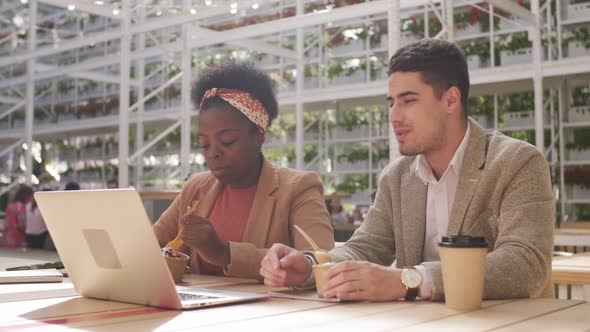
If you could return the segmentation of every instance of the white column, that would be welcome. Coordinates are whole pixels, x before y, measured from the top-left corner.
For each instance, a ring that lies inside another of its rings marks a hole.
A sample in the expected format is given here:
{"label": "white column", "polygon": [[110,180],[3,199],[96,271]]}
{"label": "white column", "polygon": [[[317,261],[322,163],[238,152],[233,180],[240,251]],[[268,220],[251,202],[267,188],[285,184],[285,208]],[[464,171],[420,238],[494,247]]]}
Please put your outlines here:
{"label": "white column", "polygon": [[535,117],[535,140],[536,146],[540,151],[544,152],[544,137],[543,104],[543,71],[542,67],[543,55],[543,48],[541,42],[541,24],[540,15],[539,0],[531,0],[531,11],[536,16],[537,26],[533,26],[530,30],[533,46],[533,81],[534,87]]}
{"label": "white column", "polygon": [[[35,79],[34,75],[35,69],[35,61],[33,57],[27,60],[26,92],[25,127],[25,141],[27,148],[25,151],[25,179],[26,177],[25,183],[30,186],[32,182],[33,167],[32,158],[33,125],[34,115],[34,101]],[[32,53],[36,47],[36,34],[37,12],[37,0],[29,0],[29,16],[30,20],[29,24],[27,50]]]}
{"label": "white column", "polygon": [[[490,56],[490,67],[495,67],[495,44],[494,40],[495,38],[494,17],[494,8],[492,4],[488,4],[489,12],[489,34]],[[494,127],[497,128],[497,126]]]}
{"label": "white column", "polygon": [[[304,151],[303,147],[304,135],[304,112],[302,99],[303,97],[304,69],[304,41],[303,28],[296,28],[296,49],[297,55],[296,70],[297,74],[296,79],[296,143],[295,147],[296,163],[296,169],[304,169]],[[304,11],[304,7],[303,0],[297,0],[296,7],[296,11],[297,15],[303,15]]]}
{"label": "white column", "polygon": [[[189,158],[190,154],[190,138],[191,120],[190,116],[191,106],[191,65],[191,54],[192,54],[190,45],[191,39],[191,23],[184,23],[182,26],[182,36],[183,44],[181,66],[182,73],[181,84],[181,120],[180,165],[180,176],[183,180],[188,177],[190,168],[190,162]],[[183,11],[186,15],[190,13],[192,2],[191,0],[183,0]]]}
{"label": "white column", "polygon": [[563,124],[564,120],[564,113],[569,105],[569,98],[567,97],[569,94],[567,79],[564,79],[560,84],[558,92],[558,96],[559,138],[559,168],[560,172],[559,177],[559,198],[561,210],[560,215],[558,220],[561,222],[566,222],[566,201],[567,197],[565,189],[564,166],[565,168],[565,141]]}
{"label": "white column", "polygon": [[562,35],[562,23],[561,4],[562,0],[556,0],[556,22],[557,40],[558,58],[560,61],[563,57]]}
{"label": "white column", "polygon": [[[388,53],[390,60],[396,50],[400,48],[401,44],[400,10],[400,4],[399,0],[390,0],[388,8]],[[395,137],[392,126],[390,124],[389,135],[389,156],[390,162],[400,156],[398,143]],[[383,88],[387,90],[387,87]]]}
{"label": "white column", "polygon": [[450,41],[454,41],[454,15],[453,4],[453,0],[446,0],[445,5],[446,9],[445,13],[446,13],[447,35],[447,40]]}
{"label": "white column", "polygon": [[[137,100],[139,103],[137,109],[136,136],[136,142],[135,147],[136,151],[140,150],[144,144],[144,128],[143,117],[145,102],[143,100],[145,93],[144,83],[145,77],[145,59],[142,57],[137,60],[136,69],[136,79],[138,83],[137,89],[138,91],[137,96]],[[135,162],[135,177],[134,185],[137,191],[141,191],[141,179],[143,176],[143,154],[141,154]],[[138,34],[137,45],[137,50],[141,53],[145,48],[145,43],[146,37],[144,32]],[[146,7],[147,6],[146,2],[141,2],[140,1],[138,11],[142,23],[145,19]]]}
{"label": "white column", "polygon": [[130,55],[131,35],[129,30],[130,26],[130,7],[129,0],[122,0],[121,17],[120,62],[120,84],[119,107],[119,119],[118,152],[119,166],[118,181],[121,188],[129,187],[129,177],[128,162],[129,150],[128,146],[129,138],[129,114],[130,72]]}

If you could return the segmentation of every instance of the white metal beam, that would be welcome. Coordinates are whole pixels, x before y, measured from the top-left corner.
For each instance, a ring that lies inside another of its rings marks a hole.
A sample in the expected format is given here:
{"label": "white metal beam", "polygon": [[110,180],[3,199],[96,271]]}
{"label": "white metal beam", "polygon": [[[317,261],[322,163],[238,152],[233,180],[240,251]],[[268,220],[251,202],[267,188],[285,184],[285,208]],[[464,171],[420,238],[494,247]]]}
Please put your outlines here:
{"label": "white metal beam", "polygon": [[7,154],[11,151],[18,146],[21,146],[24,141],[24,138],[22,138],[11,144],[7,147],[0,151],[0,158]]}
{"label": "white metal beam", "polygon": [[[400,12],[400,0],[390,0],[388,11],[388,50],[389,60],[399,48],[401,47],[401,35]],[[401,156],[399,149],[399,145],[393,131],[393,127],[389,124],[389,157],[391,162]],[[387,89],[385,84],[383,90]],[[389,68],[389,61],[387,63]]]}
{"label": "white metal beam", "polygon": [[[284,57],[293,59],[297,59],[297,54],[295,51],[285,48],[275,46],[262,41],[254,40],[237,40],[239,41],[234,41],[228,44],[265,53]],[[221,32],[216,31],[199,27],[193,27],[192,31],[197,33],[193,37],[202,38],[210,38],[215,39]]]}
{"label": "white metal beam", "polygon": [[[191,72],[192,66],[192,50],[190,47],[191,36],[190,35],[192,26],[189,22],[182,25],[182,35],[183,49],[181,53],[182,58],[181,63],[182,78],[181,83],[181,103],[182,107],[180,125],[181,123],[180,152],[180,176],[183,180],[189,176],[190,166],[190,159],[189,161],[190,152],[191,134],[190,136],[191,126],[190,118],[191,104],[191,82],[192,76]],[[183,0],[183,10],[186,14],[190,12],[192,0]]]}
{"label": "white metal beam", "polygon": [[[38,80],[61,76],[68,72],[76,72],[87,71],[99,68],[115,65],[120,63],[120,55],[111,55],[103,57],[90,59],[70,66],[60,66],[55,69],[37,73],[35,77]],[[180,42],[173,42],[146,49],[144,52],[138,53],[133,53],[130,60],[134,60],[153,57],[160,56],[169,52],[175,52],[180,51],[182,46]],[[21,85],[26,83],[26,76],[21,76],[13,79],[0,81],[0,89]]]}
{"label": "white metal beam", "polygon": [[447,40],[452,42],[455,40],[454,31],[454,15],[453,0],[446,0],[445,5],[445,9],[447,32]]}
{"label": "white metal beam", "polygon": [[[34,137],[39,139],[58,136],[75,132],[84,135],[91,131],[101,131],[111,130],[115,133],[119,123],[118,115],[112,115],[96,118],[92,118],[75,121],[67,121],[59,123],[37,124],[34,127]],[[180,107],[175,107],[145,112],[143,118],[145,123],[164,121],[177,121],[180,117]],[[24,136],[22,128],[14,128],[12,129],[3,129],[0,133],[0,141],[20,139]],[[136,112],[129,114],[129,123],[137,123],[138,119]],[[197,112],[191,110],[191,117],[197,116]]]}
{"label": "white metal beam", "polygon": [[22,100],[22,99],[9,96],[0,95],[0,103],[11,104],[17,104],[23,101]]}
{"label": "white metal beam", "polygon": [[[20,54],[0,58],[0,67],[25,61],[31,58],[47,56],[86,46],[94,43],[98,43],[120,38],[122,34],[122,28],[115,28],[86,34],[84,36],[60,43],[59,45],[50,45],[45,47],[39,48],[32,52],[28,51]],[[162,29],[182,24],[186,22],[195,22],[199,20],[218,15],[224,14],[228,11],[220,6],[193,15],[189,14],[173,15],[147,20],[141,23],[130,25],[128,32],[132,34]]]}
{"label": "white metal beam", "polygon": [[[19,102],[19,103],[13,106],[9,109],[0,114],[0,119],[1,119],[7,116],[25,106],[26,106],[26,99]],[[37,98],[41,97],[45,95],[50,91],[48,90],[46,90],[34,97]]]}
{"label": "white metal beam", "polygon": [[149,149],[166,136],[181,125],[182,120],[179,120],[164,130],[150,141],[142,146],[142,147],[130,156],[129,157],[128,162],[131,163],[136,159],[141,156]]}
{"label": "white metal beam", "polygon": [[130,0],[122,0],[122,4],[121,13],[122,17],[121,22],[121,30],[122,32],[120,44],[120,82],[119,105],[119,122],[118,145],[118,181],[120,187],[125,188],[129,186],[129,163],[128,159],[129,155],[129,113],[130,87],[129,83],[130,79],[130,65],[131,33],[129,32],[130,24]]}
{"label": "white metal beam", "polygon": [[[327,12],[306,14],[299,17],[291,17],[231,30],[220,32],[220,36],[224,36],[225,40],[209,39],[198,40],[193,47],[246,39],[242,36],[229,37],[236,31],[247,34],[248,38],[268,34],[269,31],[277,32],[320,24],[327,22],[348,19],[357,17],[382,13],[387,10],[388,0],[380,0],[336,9]],[[31,58],[47,56],[86,46],[92,43],[97,43],[120,38],[122,31],[118,28],[87,34],[85,36],[68,41],[56,46],[52,45],[36,49],[35,51],[23,53],[11,56],[5,56],[0,59],[0,67],[25,61]],[[194,22],[226,13],[227,9],[221,6],[199,12],[194,15],[190,14],[172,15],[147,20],[130,26],[129,31],[132,34],[157,30],[190,22]],[[400,8],[410,8],[426,5],[429,0],[400,0]],[[165,46],[173,46],[171,44],[157,46],[168,51],[177,51],[180,49],[171,50]],[[433,3],[440,3],[440,0],[432,0]],[[143,54],[144,58],[150,55]]]}
{"label": "white metal beam", "polygon": [[534,27],[538,26],[538,22],[535,16],[530,11],[516,3],[515,1],[503,0],[485,0],[490,3],[496,7],[515,15],[524,19]]}
{"label": "white metal beam", "polygon": [[69,41],[60,43],[59,45],[51,45],[38,48],[32,51],[30,50],[13,55],[0,58],[0,67],[23,62],[34,58],[43,57],[87,46],[93,43],[99,43],[118,38],[122,35],[120,29],[113,29],[111,30],[85,34],[85,36],[73,39]]}
{"label": "white metal beam", "polygon": [[370,2],[338,8],[325,12],[319,12],[293,16],[262,23],[233,29],[220,32],[215,40],[205,39],[197,39],[193,41],[192,47],[201,47],[213,44],[222,43],[227,43],[233,41],[246,39],[266,34],[271,31],[276,33],[314,25],[325,24],[326,22],[342,20],[363,16],[367,16],[382,13],[387,10],[388,0],[379,0]]}
{"label": "white metal beam", "polygon": [[4,112],[2,113],[0,113],[0,119],[2,119],[7,116],[25,106],[25,102],[24,100],[13,106]]}
{"label": "white metal beam", "polygon": [[[35,80],[34,74],[35,70],[35,59],[31,58],[27,60],[26,79],[27,79],[26,88],[26,94],[25,103],[26,101],[25,117],[24,134],[25,142],[28,147],[25,151],[25,182],[27,185],[31,185],[33,172],[32,151],[33,127],[34,114]],[[29,26],[27,38],[27,48],[30,53],[36,49],[37,36],[36,30],[37,20],[37,0],[29,0]]]}
{"label": "white metal beam", "polygon": [[[114,76],[95,72],[85,71],[78,72],[74,71],[66,71],[67,76],[100,82],[104,82],[114,84],[119,84],[120,82],[119,77]],[[41,73],[45,71],[52,70],[63,71],[59,66],[55,66],[39,63],[37,61],[36,69],[39,69],[38,73]],[[130,79],[130,84],[134,86],[140,85],[138,81]]]}
{"label": "white metal beam", "polygon": [[539,151],[543,152],[545,148],[544,141],[544,116],[543,97],[544,93],[543,88],[543,49],[541,37],[540,16],[539,0],[531,0],[531,9],[537,23],[530,29],[533,45],[532,53],[533,57],[533,74],[534,96],[534,104],[535,108],[534,112],[535,128],[535,144]]}
{"label": "white metal beam", "polygon": [[131,112],[141,104],[145,103],[147,101],[176,81],[183,76],[183,72],[180,72],[170,79],[153,90],[147,95],[137,101],[136,103],[129,107],[129,112]]}
{"label": "white metal beam", "polygon": [[[137,108],[137,114],[136,131],[135,150],[138,151],[144,147],[144,123],[143,119],[145,103],[140,102]],[[144,99],[145,93],[145,71],[146,71],[144,59],[138,59],[136,66],[136,75],[138,83],[139,83],[137,97],[138,101]],[[142,184],[141,180],[143,177],[143,161],[141,157],[135,162],[135,171],[134,175],[135,177],[134,186],[139,192],[142,188]],[[146,40],[146,33],[139,33],[137,37],[137,48],[138,52],[142,52],[145,48]],[[146,6],[140,6],[138,9],[138,14],[140,22],[146,21]]]}
{"label": "white metal beam", "polygon": [[[232,42],[268,34],[269,31],[277,32],[321,24],[327,22],[348,19],[356,17],[378,14],[387,10],[388,0],[380,0],[362,4],[349,6],[322,13],[309,13],[304,15],[285,18],[245,27],[219,32],[216,38],[204,38],[193,40],[191,48],[207,46],[212,44]],[[85,46],[90,44],[118,38],[121,34],[121,29],[114,29],[90,34],[55,47],[49,46],[34,51],[7,57],[0,58],[0,67],[24,61],[29,58],[54,54]],[[138,33],[176,25],[193,20],[208,16],[199,14],[193,15],[171,15],[158,19],[151,19],[135,25],[130,28],[130,33]],[[64,70],[73,71],[88,70],[116,64],[120,59],[117,55],[98,59],[91,59],[82,63],[42,73],[35,79],[40,79],[63,75]],[[182,42],[173,42],[149,48],[140,53],[135,53],[131,56],[131,60],[162,55],[168,52],[176,52],[182,50]],[[19,78],[4,82],[0,82],[0,88],[13,85],[24,84],[24,79]],[[401,1],[408,6],[416,6],[427,1]],[[225,9],[218,8],[207,12],[212,15],[217,12],[225,14]]]}
{"label": "white metal beam", "polygon": [[[296,30],[296,46],[295,48],[297,53],[296,72],[296,90],[295,94],[296,98],[296,128],[295,146],[296,168],[299,169],[304,169],[304,151],[303,147],[304,141],[304,108],[302,99],[304,86],[304,36],[302,27],[298,27]],[[296,0],[296,17],[301,17],[304,13],[304,5],[303,0]]]}
{"label": "white metal beam", "polygon": [[112,12],[115,8],[113,5],[106,3],[103,5],[97,5],[89,1],[69,0],[38,0],[41,2],[54,6],[63,8],[67,8],[71,5],[74,5],[76,10],[96,15],[107,17],[114,19],[119,19],[121,15],[116,15]]}

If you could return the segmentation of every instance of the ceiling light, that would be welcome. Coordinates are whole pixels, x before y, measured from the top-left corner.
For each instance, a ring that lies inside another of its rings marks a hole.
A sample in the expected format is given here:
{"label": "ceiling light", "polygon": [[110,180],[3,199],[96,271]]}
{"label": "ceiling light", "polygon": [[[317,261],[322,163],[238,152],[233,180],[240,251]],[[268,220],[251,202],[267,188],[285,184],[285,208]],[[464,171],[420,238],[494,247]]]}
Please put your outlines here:
{"label": "ceiling light", "polygon": [[77,7],[73,4],[69,4],[67,7],[68,10],[70,11],[74,11],[76,8]]}
{"label": "ceiling light", "polygon": [[114,8],[112,12],[114,16],[115,15],[116,16],[120,14],[120,10],[118,8]]}
{"label": "ceiling light", "polygon": [[162,11],[160,10],[156,12],[156,16],[161,16],[162,15]]}
{"label": "ceiling light", "polygon": [[13,21],[14,25],[20,28],[21,27],[24,25],[24,18],[20,15],[15,15],[13,18],[12,23]]}
{"label": "ceiling light", "polygon": [[256,10],[257,9],[259,8],[259,4],[258,3],[254,3],[252,6],[252,8]]}
{"label": "ceiling light", "polygon": [[206,6],[211,6],[212,5],[212,1],[210,0],[206,0],[205,3]]}
{"label": "ceiling light", "polygon": [[230,13],[232,14],[236,14],[237,13],[237,9],[236,8],[232,8],[231,10],[230,8]]}
{"label": "ceiling light", "polygon": [[235,2],[234,2],[230,4],[230,6],[233,10],[234,9],[238,7],[238,4]]}
{"label": "ceiling light", "polygon": [[193,8],[190,9],[190,14],[194,15],[197,14],[197,10]]}
{"label": "ceiling light", "polygon": [[19,1],[23,4],[27,4],[28,2],[28,0],[21,0]]}
{"label": "ceiling light", "polygon": [[101,6],[105,4],[105,2],[101,0],[97,0],[93,3],[96,5],[97,5]]}

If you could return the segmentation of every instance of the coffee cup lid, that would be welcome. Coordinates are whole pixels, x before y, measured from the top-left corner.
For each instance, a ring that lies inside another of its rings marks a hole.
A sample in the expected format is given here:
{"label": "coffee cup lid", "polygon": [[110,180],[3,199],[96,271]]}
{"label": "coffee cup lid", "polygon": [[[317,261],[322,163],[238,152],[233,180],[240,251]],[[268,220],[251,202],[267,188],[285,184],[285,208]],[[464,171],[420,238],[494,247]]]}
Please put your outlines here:
{"label": "coffee cup lid", "polygon": [[443,236],[441,242],[439,242],[439,247],[452,248],[487,248],[488,244],[484,237],[480,237],[464,235],[457,235],[455,236]]}

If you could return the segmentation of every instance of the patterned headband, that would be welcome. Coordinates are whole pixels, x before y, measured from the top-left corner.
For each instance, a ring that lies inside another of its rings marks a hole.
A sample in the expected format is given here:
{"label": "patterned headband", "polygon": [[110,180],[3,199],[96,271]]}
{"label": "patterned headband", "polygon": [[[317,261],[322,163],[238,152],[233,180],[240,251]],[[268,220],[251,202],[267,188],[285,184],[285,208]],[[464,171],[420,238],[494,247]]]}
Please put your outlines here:
{"label": "patterned headband", "polygon": [[261,133],[264,134],[269,124],[269,117],[268,113],[262,104],[258,100],[248,93],[240,90],[220,88],[214,88],[206,91],[200,103],[199,109],[202,109],[205,102],[214,97],[218,97],[224,100],[236,108],[241,112],[252,122],[256,125]]}

